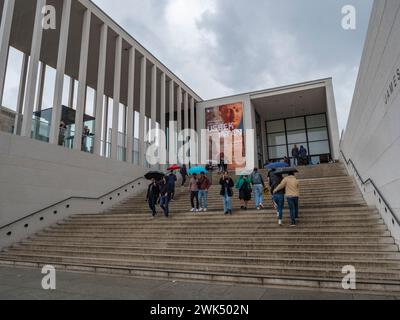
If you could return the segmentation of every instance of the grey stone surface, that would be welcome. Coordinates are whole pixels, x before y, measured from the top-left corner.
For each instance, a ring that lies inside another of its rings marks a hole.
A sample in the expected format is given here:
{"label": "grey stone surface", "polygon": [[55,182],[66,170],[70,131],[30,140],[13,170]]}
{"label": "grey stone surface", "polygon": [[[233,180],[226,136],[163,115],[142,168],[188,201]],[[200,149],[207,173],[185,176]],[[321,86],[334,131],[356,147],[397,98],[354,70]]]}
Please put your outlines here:
{"label": "grey stone surface", "polygon": [[0,300],[116,300],[120,299],[125,300],[255,300],[363,300],[377,299],[390,300],[397,299],[393,295],[383,296],[374,296],[356,293],[324,292],[316,290],[298,290],[236,285],[229,285],[174,281],[147,279],[139,279],[121,276],[113,276],[57,271],[56,285],[58,289],[51,291],[46,291],[41,288],[42,275],[39,269],[32,269],[0,267]]}

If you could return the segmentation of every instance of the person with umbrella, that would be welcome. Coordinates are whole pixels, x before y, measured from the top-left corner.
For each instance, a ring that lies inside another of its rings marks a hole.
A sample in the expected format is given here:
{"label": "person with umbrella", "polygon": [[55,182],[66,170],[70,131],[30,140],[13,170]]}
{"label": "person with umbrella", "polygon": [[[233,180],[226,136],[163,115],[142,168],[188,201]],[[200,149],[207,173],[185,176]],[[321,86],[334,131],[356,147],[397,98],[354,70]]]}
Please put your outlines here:
{"label": "person with umbrella", "polygon": [[278,186],[273,189],[274,195],[275,195],[284,190],[286,195],[290,211],[291,221],[291,227],[295,227],[299,216],[299,197],[300,193],[299,188],[299,183],[295,175],[295,171],[287,171],[289,176],[284,178]]}
{"label": "person with umbrella", "polygon": [[[199,190],[199,186],[198,181],[197,174],[193,174],[190,180],[189,185],[190,196],[191,204],[192,207],[191,212],[199,212],[199,196],[198,198]],[[194,200],[196,200],[196,204],[195,206]]]}
{"label": "person with umbrella", "polygon": [[274,169],[269,172],[268,177],[269,175],[269,183],[272,196],[272,200],[277,211],[278,223],[281,227],[282,223],[284,204],[284,200],[285,190],[281,190],[275,193],[274,192],[274,191],[280,184],[283,180],[283,178],[282,174],[276,171],[276,169]]}
{"label": "person with umbrella", "polygon": [[242,175],[237,181],[235,186],[239,191],[239,199],[240,199],[242,203],[241,210],[247,210],[248,204],[248,203],[251,199],[251,195],[252,191],[251,186],[251,182],[247,175]]}
{"label": "person with umbrella", "polygon": [[168,186],[166,177],[164,176],[159,185],[160,193],[160,206],[164,212],[165,217],[168,218],[169,216],[169,207],[168,190]]}
{"label": "person with umbrella", "polygon": [[170,173],[167,178],[167,184],[168,200],[170,201],[174,201],[175,191],[175,186],[177,179],[176,174],[175,176],[174,171],[171,170]]}
{"label": "person with umbrella", "polygon": [[155,178],[152,178],[151,181],[150,186],[149,184],[146,198],[146,201],[148,201],[149,207],[152,212],[152,216],[155,217],[157,214],[156,209],[156,205],[159,197],[160,191],[159,186]]}
{"label": "person with umbrella", "polygon": [[224,202],[224,211],[225,215],[232,214],[232,202],[233,192],[232,188],[234,187],[234,183],[232,179],[232,178],[229,177],[229,174],[226,170],[220,180],[221,189],[220,194],[223,198]]}

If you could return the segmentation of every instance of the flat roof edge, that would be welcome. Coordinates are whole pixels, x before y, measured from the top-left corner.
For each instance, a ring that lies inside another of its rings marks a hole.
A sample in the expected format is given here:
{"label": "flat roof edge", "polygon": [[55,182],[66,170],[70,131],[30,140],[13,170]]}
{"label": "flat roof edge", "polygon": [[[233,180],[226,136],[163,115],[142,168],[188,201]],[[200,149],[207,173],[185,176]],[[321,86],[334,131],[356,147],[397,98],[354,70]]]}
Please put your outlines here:
{"label": "flat roof edge", "polygon": [[204,103],[211,102],[220,100],[225,99],[238,97],[247,95],[251,97],[257,95],[266,94],[274,92],[284,91],[285,90],[299,88],[300,91],[302,87],[307,87],[313,85],[325,83],[328,81],[333,79],[332,77],[329,77],[325,78],[314,80],[303,82],[293,84],[266,89],[259,90],[255,91],[241,93],[228,96],[221,97],[205,100],[198,103]]}

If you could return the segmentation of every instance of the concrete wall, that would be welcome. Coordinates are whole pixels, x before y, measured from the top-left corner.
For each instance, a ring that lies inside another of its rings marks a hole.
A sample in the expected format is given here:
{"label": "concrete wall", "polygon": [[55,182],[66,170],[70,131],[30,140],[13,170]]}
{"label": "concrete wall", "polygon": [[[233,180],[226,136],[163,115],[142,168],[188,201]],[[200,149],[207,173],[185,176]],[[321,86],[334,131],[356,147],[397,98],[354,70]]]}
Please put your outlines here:
{"label": "concrete wall", "polygon": [[327,116],[328,128],[330,143],[331,151],[333,160],[337,161],[340,157],[339,145],[340,139],[337,114],[332,79],[328,79],[326,82],[326,88]]}
{"label": "concrete wall", "polygon": [[5,108],[1,107],[0,108],[0,131],[3,132],[12,133],[13,131],[14,124],[15,120],[15,113]]}
{"label": "concrete wall", "polygon": [[[89,154],[60,147],[22,137],[0,132],[0,227],[10,223],[53,204],[71,197],[84,197],[97,198],[140,177],[145,173],[143,169],[126,163],[108,159]],[[52,215],[55,209],[59,215],[47,219],[46,212],[44,214],[46,221],[39,224],[36,217],[28,223],[35,226],[34,230],[30,229],[22,234],[35,232],[46,226],[72,214],[83,213],[95,213],[103,211],[138,192],[142,192],[147,184],[144,180],[123,188],[112,195],[98,201],[81,200],[71,201],[61,204],[56,208],[49,211]],[[20,228],[16,227],[11,230],[0,229],[0,248],[4,234],[17,229],[12,236],[20,234]],[[19,240],[19,236],[14,240]]]}
{"label": "concrete wall", "polygon": [[[347,128],[342,139],[341,147],[346,157],[352,160],[364,179],[371,178],[375,183],[389,203],[396,215],[400,218],[400,167],[398,163],[400,156],[400,45],[399,37],[400,27],[400,0],[381,0],[374,3],[371,19],[360,68]],[[379,202],[379,197],[375,195],[371,186],[367,186],[362,191],[369,204],[376,205],[382,210],[382,214],[396,238],[400,241],[400,228],[393,220],[390,214],[386,213]],[[386,96],[389,90],[389,98]]]}

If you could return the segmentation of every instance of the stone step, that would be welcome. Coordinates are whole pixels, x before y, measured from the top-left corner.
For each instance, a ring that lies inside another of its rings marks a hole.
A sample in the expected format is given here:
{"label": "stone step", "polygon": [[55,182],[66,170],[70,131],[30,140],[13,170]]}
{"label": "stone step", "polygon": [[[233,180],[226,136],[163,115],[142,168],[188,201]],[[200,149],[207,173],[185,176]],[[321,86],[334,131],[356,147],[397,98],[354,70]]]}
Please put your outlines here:
{"label": "stone step", "polygon": [[[198,213],[195,219],[182,218],[178,216],[173,217],[168,220],[160,217],[155,219],[151,217],[136,219],[132,218],[120,219],[103,219],[101,222],[96,219],[68,220],[60,222],[56,225],[62,226],[66,225],[81,226],[86,225],[97,226],[124,225],[128,226],[135,225],[143,227],[152,226],[154,225],[166,227],[170,225],[172,220],[174,224],[191,226],[224,225],[231,225],[240,228],[244,223],[247,225],[267,225],[271,224],[276,225],[276,215],[273,215],[252,218],[254,219],[238,218],[229,220],[221,218],[212,222],[210,219],[203,219]],[[344,217],[340,219],[328,218],[315,218],[301,217],[300,222],[304,225],[311,223],[317,224],[322,223],[326,225],[331,225],[337,223],[341,223],[349,225],[357,225],[359,222],[373,224],[382,224],[383,220],[375,217],[362,219],[362,217],[356,218],[346,218]],[[289,215],[285,213],[283,218],[288,219]]]}
{"label": "stone step", "polygon": [[400,261],[400,252],[375,252],[353,251],[332,252],[312,250],[303,251],[297,250],[238,250],[228,248],[221,250],[212,248],[208,249],[167,248],[147,247],[142,246],[140,247],[120,247],[116,248],[112,246],[94,246],[81,244],[77,245],[44,244],[30,243],[23,246],[14,246],[10,252],[13,254],[17,253],[21,254],[32,253],[55,253],[60,254],[72,252],[82,254],[88,253],[115,254],[133,254],[137,255],[142,254],[169,255],[204,256],[221,257],[219,256],[236,257],[270,258],[299,259],[324,259],[322,260],[336,259],[369,260],[381,261],[380,260]]}
{"label": "stone step", "polygon": [[75,235],[39,233],[33,238],[51,242],[56,240],[73,241],[101,241],[105,243],[111,242],[126,243],[161,243],[173,241],[180,241],[185,244],[196,243],[206,241],[211,244],[214,243],[236,243],[238,242],[246,244],[317,244],[359,244],[395,244],[394,240],[391,236],[385,235],[382,236],[378,235],[364,234],[356,235],[352,234],[348,235],[321,235],[323,236],[314,235],[310,236],[306,235],[285,235],[279,234],[275,235],[267,234],[260,236],[226,235],[200,236],[193,236],[173,234],[164,235],[162,239],[157,235],[150,235],[146,234],[136,235],[129,235],[122,237],[107,234],[99,235]]}
{"label": "stone step", "polygon": [[65,240],[54,238],[50,242],[42,241],[38,239],[26,240],[15,246],[18,247],[22,246],[45,247],[53,246],[66,247],[74,248],[76,246],[83,248],[89,247],[92,248],[111,248],[114,250],[126,250],[142,249],[147,250],[151,245],[153,249],[162,250],[192,250],[197,251],[206,250],[227,252],[227,250],[246,251],[250,251],[283,252],[287,251],[292,252],[323,252],[336,253],[357,252],[373,254],[377,253],[378,255],[388,253],[398,255],[398,246],[394,244],[307,244],[295,243],[287,244],[274,242],[261,244],[262,243],[223,242],[215,243],[203,242],[199,241],[186,243],[169,241],[161,243],[149,243],[145,241],[138,241],[129,245],[123,240],[110,241],[94,240],[90,241],[86,240],[78,241]]}
{"label": "stone step", "polygon": [[[355,206],[351,207],[331,207],[322,209],[318,208],[306,208],[301,211],[303,216],[312,217],[319,216],[327,217],[354,216],[358,215],[361,216],[367,216],[371,214],[379,215],[376,209],[365,206]],[[112,218],[148,217],[147,206],[140,211],[143,211],[132,214],[129,210],[124,210],[127,212],[116,213],[110,214],[109,212],[103,213],[90,213],[70,216],[71,219],[89,218],[93,219]],[[243,217],[249,217],[247,218],[257,217],[261,215],[273,215],[277,211],[269,208],[259,211],[250,208],[246,211],[240,211],[230,218]],[[221,215],[214,212],[201,212],[201,218],[212,218],[221,217]],[[193,215],[183,215],[183,214],[178,217],[186,217],[192,219]]]}
{"label": "stone step", "polygon": [[[168,226],[172,223],[167,219],[159,220],[155,220],[150,218],[139,221],[133,218],[131,219],[121,220],[108,220],[98,221],[95,219],[91,219],[68,221],[60,222],[56,225],[60,226],[75,227],[103,226],[107,227],[111,226],[120,227],[127,226],[125,227],[137,226],[142,228],[149,227],[160,226],[164,227]],[[216,221],[211,221],[210,219],[204,220],[200,217],[194,221],[187,219],[173,219],[174,224],[181,226],[187,226],[191,227],[202,226],[216,226],[220,225],[227,226],[234,226],[239,229],[244,222],[248,226],[259,226],[276,225],[276,215],[272,216],[272,215],[249,219],[241,219],[231,220],[223,219]],[[347,218],[343,217],[342,219],[326,218],[314,218],[302,217],[301,222],[303,225],[320,224],[332,226],[341,224],[361,226],[362,225],[379,225],[384,224],[383,219],[379,218]]]}
{"label": "stone step", "polygon": [[[66,229],[73,229],[79,227],[87,227],[89,228],[94,227],[98,228],[102,226],[108,228],[155,228],[165,227],[172,228],[182,227],[217,228],[226,227],[238,229],[243,227],[242,225],[244,221],[246,224],[245,228],[259,228],[276,226],[277,215],[264,216],[252,219],[240,220],[233,220],[231,221],[228,219],[216,221],[206,220],[202,220],[201,217],[193,221],[188,219],[184,220],[167,220],[169,219],[155,220],[150,218],[146,221],[140,222],[133,219],[129,220],[111,221],[72,221],[59,223],[52,227],[62,227]],[[313,219],[304,217],[300,219],[299,228],[326,227],[354,227],[377,226],[384,226],[384,222],[383,219],[350,219],[350,218],[339,220],[321,218]],[[284,214],[284,218],[288,218],[288,215]],[[151,222],[153,221],[157,221],[157,223]],[[198,213],[197,216],[202,214]]]}
{"label": "stone step", "polygon": [[[216,263],[214,260],[209,263],[195,263],[191,261],[187,262],[177,261],[173,259],[170,261],[164,261],[152,260],[148,261],[138,260],[128,260],[104,258],[74,257],[46,255],[19,255],[1,254],[0,259],[3,261],[20,261],[25,262],[51,264],[57,266],[57,264],[94,266],[114,268],[143,268],[158,269],[159,271],[168,270],[214,273],[227,273],[238,276],[247,275],[290,276],[328,279],[340,279],[340,284],[343,278],[342,267],[352,261],[338,261],[333,263],[329,261],[321,262],[319,266],[310,266],[306,260],[304,266],[293,265],[290,259],[282,269],[281,264],[273,265],[232,264]],[[354,262],[353,265],[357,271],[357,280],[381,281],[388,280],[400,283],[400,276],[397,269],[389,269],[385,267],[381,268],[382,264],[371,264],[365,265],[359,262]],[[229,259],[220,258],[220,261],[228,261]]]}
{"label": "stone step", "polygon": [[[383,228],[379,227],[365,227],[356,229],[351,227],[341,230],[334,228],[318,228],[316,229],[308,228],[293,230],[293,228],[286,227],[279,227],[267,229],[265,228],[260,229],[254,228],[240,230],[234,229],[195,230],[197,228],[182,230],[181,228],[171,229],[157,229],[151,230],[151,235],[156,236],[183,235],[200,236],[208,236],[210,237],[216,234],[221,235],[247,236],[249,237],[256,236],[271,235],[318,236],[328,235],[335,236],[357,235],[360,236],[364,235],[379,236],[390,236],[390,233],[385,226]],[[59,228],[61,229],[46,229],[38,234],[57,235],[66,234],[72,236],[100,236],[105,233],[110,236],[118,236],[123,237],[131,235],[132,233],[141,234],[149,233],[149,230],[141,229],[113,229],[81,230],[66,230]]]}
{"label": "stone step", "polygon": [[159,254],[141,253],[129,252],[131,253],[116,253],[112,251],[104,252],[83,251],[79,252],[71,251],[49,249],[45,251],[39,250],[26,250],[17,248],[9,252],[3,253],[7,257],[9,254],[15,257],[41,257],[45,256],[49,257],[62,257],[66,259],[73,258],[94,259],[122,261],[149,262],[157,261],[160,262],[173,262],[178,261],[181,263],[206,264],[241,265],[252,266],[271,266],[280,267],[292,266],[302,268],[341,268],[347,265],[352,265],[358,269],[375,269],[400,270],[400,261],[388,259],[383,260],[355,258],[349,256],[335,258],[329,257],[319,258],[315,256],[292,257],[286,258],[282,257],[260,256],[250,257],[246,256],[242,257],[238,256],[219,256]]}

